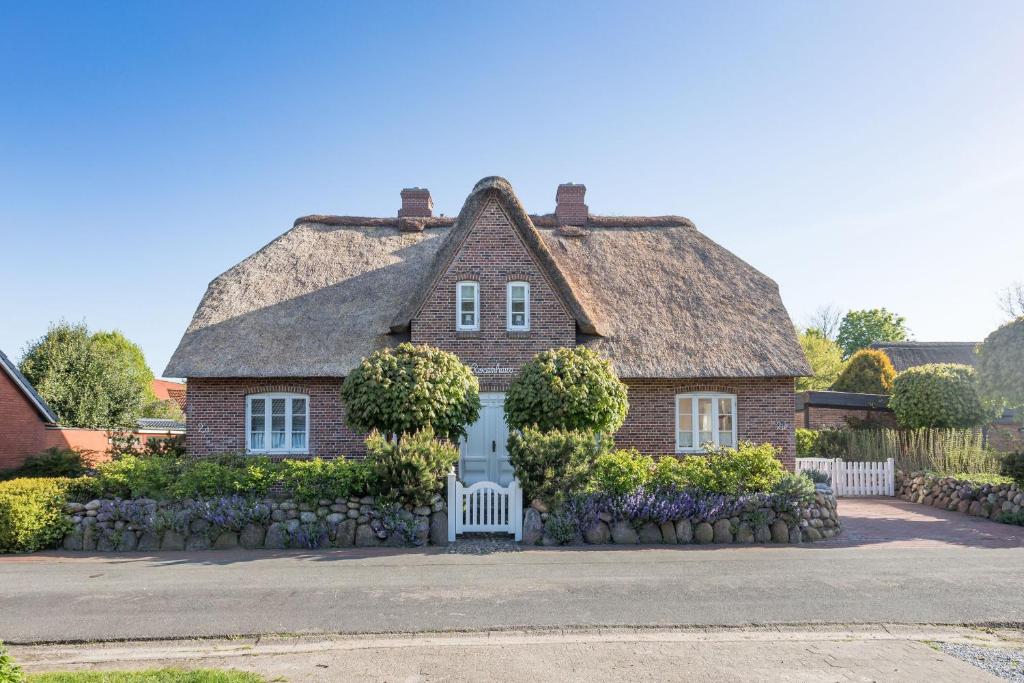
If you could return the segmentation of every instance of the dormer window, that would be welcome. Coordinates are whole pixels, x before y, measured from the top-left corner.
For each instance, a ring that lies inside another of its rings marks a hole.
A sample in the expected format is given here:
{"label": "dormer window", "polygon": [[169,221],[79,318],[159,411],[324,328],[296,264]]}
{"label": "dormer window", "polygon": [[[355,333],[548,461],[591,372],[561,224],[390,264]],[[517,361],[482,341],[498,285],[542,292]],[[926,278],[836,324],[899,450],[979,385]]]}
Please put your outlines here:
{"label": "dormer window", "polygon": [[470,281],[457,282],[456,302],[457,306],[456,319],[456,330],[461,331],[479,331],[479,283]]}
{"label": "dormer window", "polygon": [[530,331],[529,282],[509,282],[507,288],[507,330],[512,331]]}

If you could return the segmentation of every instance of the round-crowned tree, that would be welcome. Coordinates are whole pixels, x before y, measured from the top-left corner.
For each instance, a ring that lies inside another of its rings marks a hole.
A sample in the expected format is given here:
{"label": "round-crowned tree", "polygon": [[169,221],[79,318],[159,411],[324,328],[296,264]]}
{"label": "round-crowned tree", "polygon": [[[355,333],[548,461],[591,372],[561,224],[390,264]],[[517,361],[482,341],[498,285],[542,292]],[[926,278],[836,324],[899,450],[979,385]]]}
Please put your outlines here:
{"label": "round-crowned tree", "polygon": [[977,373],[981,392],[987,399],[1003,402],[1013,407],[1024,407],[1024,316],[1002,326],[990,334],[977,349]]}
{"label": "round-crowned tree", "polygon": [[346,419],[349,426],[356,431],[378,431],[385,435],[402,435],[430,427],[439,436],[455,441],[465,434],[466,426],[478,420],[480,406],[478,381],[470,369],[454,354],[424,345],[418,346],[405,342],[397,347],[378,350],[365,359],[346,377],[340,393],[346,407]]}
{"label": "round-crowned tree", "polygon": [[524,365],[507,390],[505,401],[506,422],[515,430],[534,425],[543,432],[556,429],[580,431],[603,434],[612,434],[623,424],[628,410],[627,388],[614,372],[610,362],[586,347],[554,349],[540,353]]}
{"label": "round-crowned tree", "polygon": [[889,394],[892,390],[893,381],[896,375],[895,370],[889,357],[883,351],[872,349],[863,349],[855,353],[851,358],[832,387],[832,391],[878,394]]}
{"label": "round-crowned tree", "polygon": [[992,417],[992,411],[979,396],[974,368],[958,364],[928,364],[910,368],[898,375],[895,380],[889,404],[901,426],[909,428],[969,428],[982,425]]}

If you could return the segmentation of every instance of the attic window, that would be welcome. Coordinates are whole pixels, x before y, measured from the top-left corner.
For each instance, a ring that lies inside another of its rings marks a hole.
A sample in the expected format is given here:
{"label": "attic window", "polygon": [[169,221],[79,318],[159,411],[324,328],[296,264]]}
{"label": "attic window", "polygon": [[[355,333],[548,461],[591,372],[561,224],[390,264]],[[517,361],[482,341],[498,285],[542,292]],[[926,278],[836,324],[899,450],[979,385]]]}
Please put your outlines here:
{"label": "attic window", "polygon": [[479,283],[470,281],[457,282],[457,293],[456,329],[460,331],[479,331]]}
{"label": "attic window", "polygon": [[736,447],[736,397],[731,394],[707,393],[692,393],[676,395],[676,453],[700,452],[706,446]]}
{"label": "attic window", "polygon": [[512,331],[530,331],[529,282],[509,282],[507,288],[507,330]]}

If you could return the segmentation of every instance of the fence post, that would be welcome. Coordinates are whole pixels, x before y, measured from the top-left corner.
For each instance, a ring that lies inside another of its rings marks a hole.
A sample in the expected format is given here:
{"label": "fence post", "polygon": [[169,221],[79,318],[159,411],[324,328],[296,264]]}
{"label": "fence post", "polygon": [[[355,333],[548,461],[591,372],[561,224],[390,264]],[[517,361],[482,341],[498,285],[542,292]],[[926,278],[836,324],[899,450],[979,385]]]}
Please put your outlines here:
{"label": "fence post", "polygon": [[845,469],[841,458],[833,459],[832,470],[834,495],[837,497],[842,496],[845,492]]}
{"label": "fence post", "polygon": [[448,500],[447,504],[448,522],[448,542],[451,543],[456,540],[456,515],[461,513],[461,505],[459,500],[458,483],[454,469],[452,468],[447,477],[447,494]]}
{"label": "fence post", "polygon": [[514,541],[518,542],[522,540],[523,510],[523,495],[517,478],[513,478],[509,486],[510,507],[513,515],[511,519],[512,530],[514,537]]}
{"label": "fence post", "polygon": [[894,475],[895,471],[894,466],[894,459],[890,457],[887,459],[886,466],[886,483],[887,495],[891,496],[895,496],[894,483]]}

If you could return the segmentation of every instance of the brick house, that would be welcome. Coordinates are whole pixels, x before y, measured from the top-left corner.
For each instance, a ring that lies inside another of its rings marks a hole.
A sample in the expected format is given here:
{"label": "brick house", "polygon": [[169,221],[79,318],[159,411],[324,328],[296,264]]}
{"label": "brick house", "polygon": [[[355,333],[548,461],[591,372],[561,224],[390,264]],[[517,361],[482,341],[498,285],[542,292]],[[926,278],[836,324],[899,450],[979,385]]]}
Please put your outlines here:
{"label": "brick house", "polygon": [[654,455],[697,452],[701,443],[769,442],[778,447],[782,461],[792,468],[794,455],[794,377],[810,372],[775,283],[678,217],[621,217],[589,215],[583,185],[559,185],[554,214],[528,215],[506,180],[490,176],[476,184],[456,219],[433,215],[430,192],[416,187],[402,191],[402,207],[395,218],[309,216],[297,219],[292,229],[212,281],[164,374],[187,378],[187,445],[193,455],[238,451],[293,457],[361,456],[364,436],[347,429],[339,393],[345,375],[372,351],[407,341],[451,350],[473,369],[481,384],[482,412],[462,446],[461,472],[465,479],[508,479],[502,395],[518,368],[536,353],[553,347],[587,345],[609,359],[629,389],[630,412],[615,442]]}

